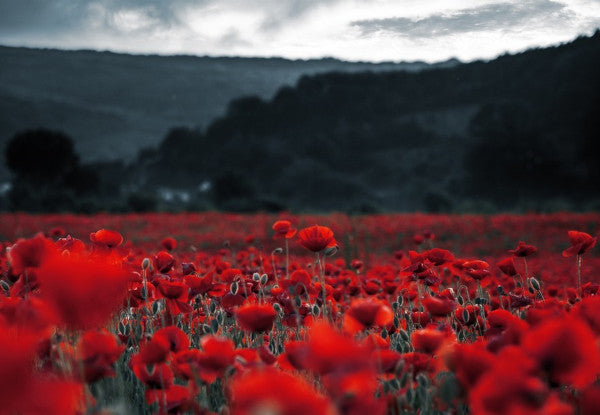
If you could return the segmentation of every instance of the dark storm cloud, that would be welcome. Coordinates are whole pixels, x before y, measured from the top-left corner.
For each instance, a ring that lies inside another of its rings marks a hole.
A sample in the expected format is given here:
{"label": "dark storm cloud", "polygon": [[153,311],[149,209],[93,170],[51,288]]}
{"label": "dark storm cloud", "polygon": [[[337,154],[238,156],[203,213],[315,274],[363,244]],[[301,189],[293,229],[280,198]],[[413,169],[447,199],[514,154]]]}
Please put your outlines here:
{"label": "dark storm cloud", "polygon": [[423,18],[414,19],[402,17],[397,17],[354,21],[351,25],[359,28],[364,35],[379,33],[388,33],[413,38],[431,38],[439,36],[478,31],[501,29],[510,29],[527,24],[543,23],[545,26],[565,24],[576,15],[565,5],[556,1],[546,0],[534,0],[520,3],[497,3],[474,8],[463,9],[448,13],[433,14]]}

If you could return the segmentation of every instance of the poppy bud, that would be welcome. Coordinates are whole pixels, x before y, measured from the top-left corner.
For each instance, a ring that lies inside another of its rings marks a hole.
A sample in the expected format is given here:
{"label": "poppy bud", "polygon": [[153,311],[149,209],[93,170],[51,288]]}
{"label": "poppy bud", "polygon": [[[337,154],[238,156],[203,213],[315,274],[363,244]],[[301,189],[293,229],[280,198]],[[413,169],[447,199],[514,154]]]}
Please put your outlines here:
{"label": "poppy bud", "polygon": [[237,282],[238,281],[234,281],[230,286],[230,292],[234,295],[236,295],[238,291],[239,286]]}
{"label": "poppy bud", "polygon": [[266,284],[268,280],[268,276],[267,274],[263,274],[260,278],[260,282],[263,286],[264,285]]}
{"label": "poppy bud", "polygon": [[282,309],[279,303],[273,303],[273,308],[277,311],[275,312],[281,313],[282,311]]}
{"label": "poppy bud", "polygon": [[469,321],[470,317],[469,311],[465,308],[462,313],[463,320],[465,323]]}
{"label": "poppy bud", "polygon": [[274,255],[275,254],[281,254],[283,251],[284,250],[280,247],[279,247],[273,250]]}
{"label": "poppy bud", "polygon": [[210,322],[212,333],[217,333],[219,327],[219,323],[218,323],[217,319],[212,319]]}
{"label": "poppy bud", "polygon": [[252,277],[253,281],[258,282],[260,281],[260,275],[258,273],[254,273]]}
{"label": "poppy bud", "polygon": [[147,270],[149,268],[150,264],[150,259],[148,258],[144,258],[142,262],[142,268],[143,270]]}
{"label": "poppy bud", "polygon": [[316,304],[314,304],[312,308],[312,314],[316,316],[320,314],[320,309],[318,305]]}
{"label": "poppy bud", "polygon": [[532,277],[530,279],[531,286],[537,291],[540,291],[540,284],[538,280],[536,278]]}
{"label": "poppy bud", "polygon": [[504,295],[505,293],[503,288],[500,284],[497,288],[497,292],[501,295]]}
{"label": "poppy bud", "polygon": [[161,309],[161,306],[160,301],[155,301],[152,305],[152,311],[154,315],[158,314]]}
{"label": "poppy bud", "polygon": [[410,340],[410,336],[408,334],[405,330],[400,330],[400,335],[403,341],[408,342]]}
{"label": "poppy bud", "polygon": [[337,245],[333,246],[326,247],[323,251],[324,255],[327,256],[332,256],[336,254],[339,249]]}

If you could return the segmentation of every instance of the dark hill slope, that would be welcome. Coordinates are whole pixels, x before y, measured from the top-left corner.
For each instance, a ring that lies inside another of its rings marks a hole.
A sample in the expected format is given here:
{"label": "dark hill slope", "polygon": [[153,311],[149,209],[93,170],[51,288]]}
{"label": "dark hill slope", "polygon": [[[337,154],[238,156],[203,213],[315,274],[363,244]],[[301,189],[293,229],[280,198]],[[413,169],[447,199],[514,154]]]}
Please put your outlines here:
{"label": "dark hill slope", "polygon": [[[148,56],[89,51],[69,51],[0,47],[0,147],[4,148],[5,143],[18,131],[30,128],[41,127],[62,130],[76,140],[76,148],[84,160],[125,158],[130,159],[143,147],[156,145],[171,127],[177,126],[206,127],[216,116],[222,116],[229,101],[242,95],[255,94],[268,100],[282,85],[293,85],[302,75],[331,71],[351,71],[404,69],[414,71],[429,67],[426,63],[352,63],[331,59],[296,61],[281,59],[175,56]],[[440,65],[453,65],[451,61]]]}
{"label": "dark hill slope", "polygon": [[[138,184],[148,186],[193,187],[206,178],[216,184],[217,201],[224,206],[266,199],[288,207],[306,209],[348,209],[378,207],[389,209],[442,209],[475,203],[481,206],[488,202],[502,208],[511,208],[529,201],[559,202],[563,199],[589,201],[599,180],[597,152],[600,112],[600,31],[593,36],[578,39],[568,44],[503,56],[489,62],[476,62],[415,73],[399,72],[330,73],[302,77],[294,87],[281,88],[270,101],[251,96],[230,103],[226,116],[215,121],[203,132],[183,129],[171,132],[155,152],[146,152],[139,160],[146,169]],[[229,188],[249,189],[240,200]]]}

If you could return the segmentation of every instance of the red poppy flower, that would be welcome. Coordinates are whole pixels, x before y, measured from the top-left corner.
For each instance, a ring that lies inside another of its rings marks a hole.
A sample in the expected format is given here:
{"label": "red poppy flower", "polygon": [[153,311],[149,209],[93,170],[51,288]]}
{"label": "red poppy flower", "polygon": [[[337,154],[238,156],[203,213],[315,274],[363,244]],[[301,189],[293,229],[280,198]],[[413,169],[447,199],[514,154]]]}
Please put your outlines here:
{"label": "red poppy flower", "polygon": [[328,248],[332,248],[337,246],[337,242],[334,238],[333,231],[329,228],[324,226],[314,225],[314,226],[303,229],[298,233],[298,236],[300,244],[307,249],[313,252],[320,252]]}
{"label": "red poppy flower", "polygon": [[122,244],[123,238],[121,234],[115,231],[105,229],[101,229],[96,232],[90,234],[90,239],[94,244],[105,247],[110,248],[116,247]]}
{"label": "red poppy flower", "polygon": [[189,288],[183,281],[174,281],[160,280],[158,283],[158,289],[163,296],[167,299],[185,301],[187,301]]}
{"label": "red poppy flower", "polygon": [[585,298],[576,305],[573,309],[574,315],[578,317],[582,321],[588,324],[588,325],[594,332],[596,336],[600,336],[600,296],[591,296]]}
{"label": "red poppy flower", "polygon": [[462,265],[464,270],[467,275],[476,280],[480,280],[484,278],[490,274],[489,268],[489,264],[487,262],[479,260],[472,260],[470,261],[465,261]]}
{"label": "red poppy flower", "polygon": [[172,237],[166,237],[168,238],[164,238],[161,242],[161,246],[168,251],[172,251],[177,245],[177,241]]}
{"label": "red poppy flower", "polygon": [[234,363],[235,355],[234,344],[232,340],[215,336],[206,336],[201,339],[200,345],[204,352],[199,356],[198,363],[200,370],[200,377],[206,382],[212,383],[217,377],[222,376],[225,370]]}
{"label": "red poppy flower", "polygon": [[124,350],[125,346],[119,345],[115,336],[105,330],[99,331],[86,332],[79,341],[77,348],[78,361],[83,367],[83,376],[85,382],[94,382],[107,376],[114,377],[116,373],[113,366],[119,358]]}
{"label": "red poppy flower", "polygon": [[127,295],[127,286],[129,278],[129,273],[107,256],[64,255],[56,250],[46,258],[36,272],[38,278],[40,282],[40,297],[44,300],[55,310],[60,322],[72,329],[83,329],[101,326],[119,309]]}
{"label": "red poppy flower", "polygon": [[533,376],[533,362],[519,349],[515,347],[508,347],[497,358],[492,367],[482,375],[475,386],[470,390],[469,397],[472,413],[486,415],[521,414],[540,414],[548,393],[546,386],[538,377]]}
{"label": "red poppy flower", "polygon": [[276,316],[276,312],[271,304],[266,304],[262,305],[256,304],[248,304],[237,309],[236,313],[236,319],[239,325],[245,330],[257,332],[267,331],[271,329]]}
{"label": "red poppy flower", "polygon": [[529,245],[522,241],[519,241],[518,245],[517,246],[514,250],[509,250],[509,254],[510,253],[517,257],[526,257],[535,254],[537,251],[537,247],[533,246],[534,245]]}
{"label": "red poppy flower", "polygon": [[13,275],[17,276],[23,273],[28,268],[36,268],[41,264],[47,253],[47,252],[53,248],[53,243],[41,234],[37,234],[34,238],[20,240],[8,250],[8,259],[10,263],[10,268]]}
{"label": "red poppy flower", "polygon": [[518,273],[515,267],[513,258],[511,257],[507,257],[497,263],[498,268],[505,274],[509,276],[514,276]]}
{"label": "red poppy flower", "polygon": [[134,363],[132,366],[133,371],[137,378],[149,388],[152,389],[168,389],[173,383],[174,376],[172,371],[168,365],[163,363],[151,365],[149,364],[142,364]]}
{"label": "red poppy flower", "polygon": [[580,414],[599,414],[598,402],[600,402],[600,388],[599,384],[594,386],[591,386],[582,391],[579,400]]}
{"label": "red poppy flower", "polygon": [[[14,411],[9,411],[4,413],[33,414],[55,415],[74,414],[81,414],[86,412],[84,389],[82,383],[64,380],[50,374],[48,375],[38,375],[29,387],[27,391],[27,397],[19,402]],[[2,411],[7,410],[7,406],[3,400]]]}
{"label": "red poppy flower", "polygon": [[411,333],[411,341],[415,350],[426,353],[432,355],[438,350],[444,341],[445,337],[444,333],[441,332],[435,329],[425,328],[426,329],[416,330]]}
{"label": "red poppy flower", "polygon": [[460,343],[456,344],[443,355],[444,361],[450,370],[454,372],[458,380],[465,390],[470,390],[476,384],[480,377],[492,367],[496,356],[487,350],[484,341],[480,341],[470,344]]}
{"label": "red poppy flower", "polygon": [[332,415],[336,413],[332,404],[313,387],[310,383],[298,376],[294,376],[271,368],[253,369],[234,378],[230,386],[231,396],[231,415],[249,415],[261,413],[269,413],[285,415],[302,415],[306,414],[323,415]]}
{"label": "red poppy flower", "polygon": [[165,362],[171,349],[171,345],[168,339],[164,336],[153,336],[152,339],[141,345],[139,353],[134,356],[131,361],[133,365],[151,365]]}
{"label": "red poppy flower", "polygon": [[562,318],[545,322],[528,331],[523,341],[523,349],[536,360],[541,370],[545,371],[554,384],[569,384],[577,387],[581,387],[592,384],[600,372],[600,354],[597,347],[594,334],[586,324],[574,318]]}
{"label": "red poppy flower", "polygon": [[204,413],[198,404],[195,400],[195,395],[192,388],[180,385],[171,385],[166,389],[148,389],[145,393],[145,398],[148,405],[158,404],[160,414],[171,413],[191,413],[200,414]]}
{"label": "red poppy flower", "polygon": [[451,262],[455,259],[453,255],[450,251],[438,248],[433,248],[433,249],[423,252],[421,255],[435,265],[440,266]]}
{"label": "red poppy flower", "polygon": [[393,318],[393,312],[388,306],[378,301],[370,299],[359,299],[352,302],[349,309],[345,313],[343,325],[346,331],[353,334],[374,326],[382,327],[392,322]]}
{"label": "red poppy flower", "polygon": [[488,339],[487,349],[493,352],[496,352],[508,345],[516,345],[520,344],[522,338],[528,327],[527,323],[508,311],[503,309],[498,309],[490,312],[487,317],[487,322],[489,326],[485,334],[485,338]]}
{"label": "red poppy flower", "polygon": [[169,350],[174,353],[180,352],[180,351],[189,349],[190,343],[189,339],[186,333],[178,327],[174,326],[171,326],[160,329],[154,334],[153,339],[163,339],[167,342],[160,342],[163,344],[168,344]]}
{"label": "red poppy flower", "polygon": [[569,231],[568,235],[571,245],[571,246],[562,252],[563,257],[570,257],[576,255],[581,255],[583,254],[595,246],[598,239],[586,233],[577,231]]}
{"label": "red poppy flower", "polygon": [[363,370],[371,370],[373,362],[369,361],[363,357],[369,354],[370,350],[363,346],[356,343],[351,339],[338,332],[337,329],[326,323],[319,322],[314,324],[310,331],[310,336],[305,349],[299,348],[296,351],[296,358],[299,359],[300,366],[322,375],[328,374],[333,372],[338,373],[344,373]]}
{"label": "red poppy flower", "polygon": [[284,238],[289,239],[293,237],[296,233],[297,229],[293,228],[290,221],[285,220],[281,220],[275,222],[272,227],[275,232],[274,238]]}
{"label": "red poppy flower", "polygon": [[165,251],[159,251],[154,257],[154,264],[157,271],[161,273],[166,273],[173,267],[175,263],[175,259],[172,255]]}
{"label": "red poppy flower", "polygon": [[444,317],[450,314],[457,307],[457,303],[449,298],[440,296],[441,297],[427,297],[423,300],[423,304],[428,312],[435,317]]}
{"label": "red poppy flower", "polygon": [[11,411],[11,405],[16,404],[29,397],[29,386],[33,378],[33,370],[35,354],[35,349],[38,339],[36,335],[27,331],[19,332],[4,326],[2,319],[0,319],[0,400],[2,407],[0,411],[8,411],[5,413],[19,413],[16,411]]}

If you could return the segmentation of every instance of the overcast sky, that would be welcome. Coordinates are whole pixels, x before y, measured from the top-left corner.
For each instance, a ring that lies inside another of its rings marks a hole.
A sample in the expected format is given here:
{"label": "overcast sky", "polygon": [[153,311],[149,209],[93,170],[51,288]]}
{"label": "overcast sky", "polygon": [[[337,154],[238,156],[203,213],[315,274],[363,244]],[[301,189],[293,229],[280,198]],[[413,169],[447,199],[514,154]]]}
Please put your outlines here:
{"label": "overcast sky", "polygon": [[464,60],[494,57],[505,52],[514,52],[537,46],[544,46],[568,41],[581,34],[592,34],[600,25],[600,0],[524,0],[520,1],[397,0],[0,0],[0,44],[71,49],[85,48],[140,53],[263,56],[282,56],[292,58],[315,58],[331,56],[349,60],[383,61],[419,60],[437,61],[455,57]]}

